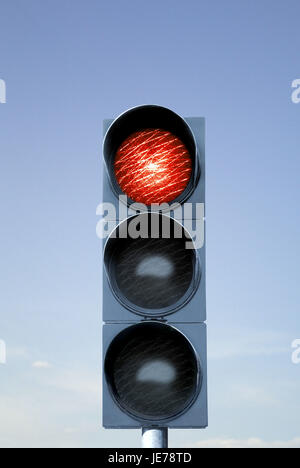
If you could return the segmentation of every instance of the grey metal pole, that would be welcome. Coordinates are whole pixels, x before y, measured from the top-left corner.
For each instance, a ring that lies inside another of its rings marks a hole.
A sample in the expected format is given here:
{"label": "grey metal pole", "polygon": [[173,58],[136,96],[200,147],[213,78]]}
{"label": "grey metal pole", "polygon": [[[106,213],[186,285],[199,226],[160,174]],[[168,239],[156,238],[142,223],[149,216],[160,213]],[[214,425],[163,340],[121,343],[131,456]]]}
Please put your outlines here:
{"label": "grey metal pole", "polygon": [[149,428],[145,426],[142,430],[142,448],[168,448],[168,428],[159,428],[153,427]]}

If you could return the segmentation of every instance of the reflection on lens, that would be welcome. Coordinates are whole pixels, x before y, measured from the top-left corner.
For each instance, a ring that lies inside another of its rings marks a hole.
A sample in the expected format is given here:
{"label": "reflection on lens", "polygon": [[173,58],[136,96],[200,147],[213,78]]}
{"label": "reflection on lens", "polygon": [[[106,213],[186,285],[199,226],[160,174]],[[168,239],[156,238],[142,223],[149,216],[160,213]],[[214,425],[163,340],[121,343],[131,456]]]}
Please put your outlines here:
{"label": "reflection on lens", "polygon": [[144,258],[137,266],[136,271],[136,275],[142,277],[149,277],[151,276],[155,278],[170,278],[174,271],[174,267],[172,263],[168,258],[163,256],[154,255]]}
{"label": "reflection on lens", "polygon": [[189,342],[179,331],[165,324],[151,322],[146,324],[139,324],[127,328],[116,337],[110,346],[105,359],[105,371],[112,393],[123,409],[135,417],[148,420],[162,420],[174,417],[189,407],[196,395],[198,382],[198,363],[193,349]]}
{"label": "reflection on lens", "polygon": [[137,374],[137,381],[142,382],[150,382],[154,383],[155,382],[159,384],[166,384],[170,383],[174,381],[176,376],[176,371],[173,365],[172,367],[169,362],[161,360],[152,360],[142,366],[139,370]]}
{"label": "reflection on lens", "polygon": [[193,259],[191,251],[185,250],[181,241],[164,239],[139,239],[132,241],[128,240],[122,247],[118,253],[115,267],[117,284],[123,295],[133,303],[141,307],[151,309],[155,309],[167,307],[177,302],[186,292],[192,280],[193,272]]}
{"label": "reflection on lens", "polygon": [[190,181],[192,170],[192,161],[188,149],[180,138],[168,131],[161,129],[146,129],[144,130],[135,132],[125,139],[119,148],[116,154],[114,164],[115,176],[122,191],[134,201],[148,205],[155,203],[165,203],[176,199],[185,189]]}

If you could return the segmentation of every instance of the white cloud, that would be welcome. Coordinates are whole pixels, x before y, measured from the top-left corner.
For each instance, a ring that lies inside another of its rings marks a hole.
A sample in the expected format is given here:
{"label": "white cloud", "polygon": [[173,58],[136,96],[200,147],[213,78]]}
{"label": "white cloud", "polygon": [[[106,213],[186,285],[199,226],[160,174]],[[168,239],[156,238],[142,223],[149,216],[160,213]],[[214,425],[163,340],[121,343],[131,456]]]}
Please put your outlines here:
{"label": "white cloud", "polygon": [[211,337],[208,355],[210,359],[221,359],[241,357],[272,356],[282,354],[290,354],[290,339],[286,334],[265,330],[235,330],[233,335],[220,336],[219,338]]}
{"label": "white cloud", "polygon": [[32,365],[33,368],[40,369],[48,369],[52,367],[47,361],[35,361]]}
{"label": "white cloud", "polygon": [[274,396],[274,392],[272,388],[265,388],[258,386],[253,385],[253,386],[240,383],[232,383],[228,392],[233,400],[233,401],[241,403],[244,405],[247,403],[256,406],[254,407],[261,406],[266,407],[275,406],[279,404],[280,400]]}
{"label": "white cloud", "polygon": [[244,439],[219,438],[204,440],[196,443],[188,447],[205,448],[300,448],[300,437],[297,437],[291,440],[287,441],[272,441],[268,442],[261,439],[253,437],[253,438]]}
{"label": "white cloud", "polygon": [[75,394],[79,394],[83,395],[88,399],[94,403],[96,401],[100,398],[101,385],[100,374],[81,371],[64,370],[59,372],[54,376],[48,379],[45,383],[48,387],[53,387],[60,391],[71,392]]}
{"label": "white cloud", "polygon": [[71,427],[66,428],[64,429],[64,433],[69,434],[74,434],[80,432],[79,428]]}
{"label": "white cloud", "polygon": [[29,351],[25,348],[21,347],[10,347],[8,344],[7,349],[7,356],[8,360],[15,359],[19,360],[20,359],[29,359],[30,355]]}
{"label": "white cloud", "polygon": [[30,399],[22,396],[17,398],[1,394],[0,397],[0,412],[1,416],[0,439],[0,447],[10,448],[19,446],[21,447],[30,446],[32,442],[38,439],[43,430],[43,420],[40,416],[38,407],[33,405]]}
{"label": "white cloud", "polygon": [[[84,447],[87,436],[91,437],[95,434],[98,434],[98,428],[96,424],[90,421],[84,413],[84,408],[80,405],[80,401],[71,401],[68,406],[68,401],[59,398],[55,400],[54,406],[49,392],[40,402],[35,396],[25,396],[11,397],[6,395],[0,394],[0,412],[1,416],[0,435],[0,448],[67,448]],[[73,419],[78,420],[78,428],[72,427],[65,429],[64,424],[71,416],[69,415],[74,415]]]}
{"label": "white cloud", "polygon": [[[55,368],[50,372],[35,372],[32,379],[32,371],[18,376],[17,385],[22,380],[21,392],[12,378],[11,382],[13,391],[11,392],[8,384],[0,393],[0,412],[1,416],[0,435],[0,447],[10,448],[33,447],[83,447],[89,444],[91,440],[96,441],[95,446],[99,446],[99,431],[101,426],[100,409],[101,404],[100,393],[100,377],[98,373],[80,369],[72,370]],[[37,360],[34,367],[38,369],[48,368],[49,363]]]}

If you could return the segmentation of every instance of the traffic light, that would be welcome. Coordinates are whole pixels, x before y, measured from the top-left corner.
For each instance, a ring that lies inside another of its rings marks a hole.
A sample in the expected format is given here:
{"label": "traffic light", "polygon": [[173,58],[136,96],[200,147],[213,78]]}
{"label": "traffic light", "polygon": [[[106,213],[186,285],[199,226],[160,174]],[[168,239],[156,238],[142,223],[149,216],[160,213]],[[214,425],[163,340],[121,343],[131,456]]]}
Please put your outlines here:
{"label": "traffic light", "polygon": [[103,319],[103,427],[110,428],[168,427],[173,428],[203,428],[207,426],[206,309],[204,219],[205,189],[205,122],[203,118],[182,118],[167,108],[151,105],[132,108],[114,120],[104,120],[103,167],[103,229],[106,234],[103,244],[103,270],[102,283]]}

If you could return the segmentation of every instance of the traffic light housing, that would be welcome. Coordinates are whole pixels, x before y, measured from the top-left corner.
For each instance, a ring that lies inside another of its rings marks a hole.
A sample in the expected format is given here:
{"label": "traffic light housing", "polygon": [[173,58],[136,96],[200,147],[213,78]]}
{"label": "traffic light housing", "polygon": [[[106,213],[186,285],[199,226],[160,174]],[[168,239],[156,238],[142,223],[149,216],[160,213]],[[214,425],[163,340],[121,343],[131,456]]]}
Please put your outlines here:
{"label": "traffic light housing", "polygon": [[207,426],[206,313],[204,218],[205,190],[205,123],[203,118],[182,118],[168,109],[158,106],[141,106],[129,110],[116,119],[104,121],[103,166],[103,216],[102,225],[106,235],[103,241],[103,264],[102,287],[103,313],[103,424],[105,428],[135,428],[151,426],[182,428],[203,428]]}
{"label": "traffic light housing", "polygon": [[[205,428],[207,424],[207,411],[206,328],[205,324],[195,324],[152,321],[143,321],[136,323],[123,323],[105,324],[103,338],[104,369],[103,406],[103,425],[107,428],[136,428],[151,426],[174,428]],[[123,356],[124,348],[128,351]]]}

